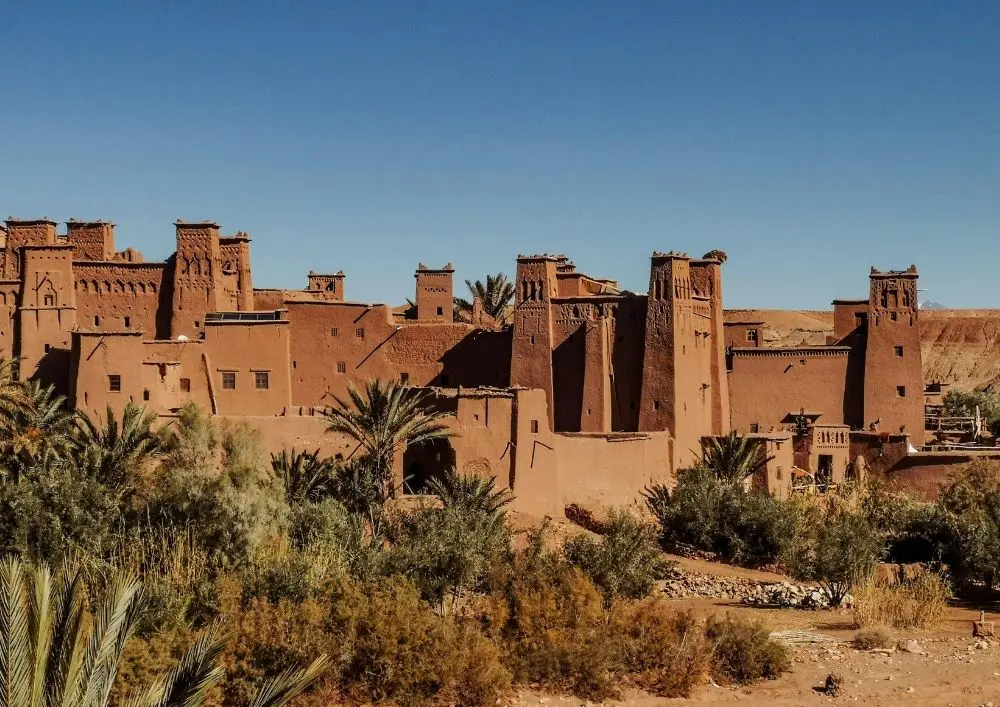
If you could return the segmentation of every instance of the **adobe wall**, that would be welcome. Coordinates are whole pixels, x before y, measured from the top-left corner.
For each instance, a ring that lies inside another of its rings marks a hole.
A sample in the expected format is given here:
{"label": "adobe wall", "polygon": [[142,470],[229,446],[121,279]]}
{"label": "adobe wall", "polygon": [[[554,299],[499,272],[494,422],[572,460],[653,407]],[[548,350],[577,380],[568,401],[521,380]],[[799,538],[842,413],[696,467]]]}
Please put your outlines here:
{"label": "adobe wall", "polygon": [[288,302],[293,405],[307,406],[329,404],[335,396],[344,397],[349,386],[375,377],[399,380],[405,378],[411,385],[448,387],[485,385],[501,387],[509,385],[510,357],[510,332],[486,332],[463,323],[394,323],[388,306],[329,302]]}
{"label": "adobe wall", "polygon": [[[657,482],[672,483],[672,442],[668,433],[612,435],[555,434],[547,427],[544,391],[516,390],[510,392],[484,391],[463,391],[462,397],[452,401],[456,412],[449,422],[457,434],[449,440],[455,456],[455,463],[460,472],[494,476],[499,488],[510,488],[515,496],[512,510],[540,516],[560,516],[569,503],[609,506],[636,502],[644,485]],[[268,452],[279,453],[284,449],[319,451],[324,455],[348,458],[355,452],[355,444],[345,438],[325,433],[327,423],[319,416],[293,414],[279,417],[219,416],[221,420],[245,421],[260,429]],[[404,472],[401,467],[396,471],[401,483]]]}
{"label": "adobe wall", "polygon": [[911,454],[901,459],[886,472],[885,477],[891,490],[902,492],[919,500],[932,501],[938,498],[943,487],[949,484],[953,479],[955,474],[960,472],[971,462],[981,460],[1000,462],[1000,453],[992,452],[973,452],[950,451],[946,452],[920,452]]}
{"label": "adobe wall", "polygon": [[[285,320],[268,321],[209,321],[205,327],[204,351],[211,379],[217,413],[225,415],[279,415],[292,405],[291,385],[289,321]],[[233,381],[233,388],[227,388],[224,373]]]}
{"label": "adobe wall", "polygon": [[[72,365],[70,396],[76,408],[93,417],[103,417],[109,404],[117,414],[130,401],[158,414],[174,413],[190,401],[210,412],[217,410],[211,394],[202,341],[144,341],[141,334],[135,331],[101,332],[76,331],[73,336],[71,357]],[[120,390],[111,390],[110,377],[118,375]]]}
{"label": "adobe wall", "polygon": [[844,404],[848,370],[848,349],[836,347],[808,347],[792,349],[733,349],[730,358],[729,386],[732,426],[736,431],[747,432],[756,423],[762,432],[788,423],[785,417],[803,410],[822,413],[820,422],[824,424],[844,424]]}
{"label": "adobe wall", "polygon": [[10,360],[14,358],[15,344],[15,316],[20,294],[20,280],[0,280],[0,357]]}
{"label": "adobe wall", "polygon": [[761,346],[765,323],[760,321],[745,322],[741,321],[724,322],[724,340],[726,348],[757,348]]}
{"label": "adobe wall", "polygon": [[869,300],[833,300],[834,324],[834,338],[839,341],[843,339],[853,332],[867,320],[869,308]]}
{"label": "adobe wall", "polygon": [[165,263],[86,262],[75,261],[73,266],[79,327],[92,330],[133,330],[141,332],[146,339],[165,338],[169,333],[169,321],[170,291],[163,292],[166,269]]}

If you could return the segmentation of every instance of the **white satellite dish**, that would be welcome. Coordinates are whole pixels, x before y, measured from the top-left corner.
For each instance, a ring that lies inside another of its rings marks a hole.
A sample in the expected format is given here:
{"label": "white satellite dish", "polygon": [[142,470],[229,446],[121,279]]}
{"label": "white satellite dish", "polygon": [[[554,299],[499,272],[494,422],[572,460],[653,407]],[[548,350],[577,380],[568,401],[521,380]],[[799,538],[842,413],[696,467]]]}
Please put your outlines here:
{"label": "white satellite dish", "polygon": [[187,341],[189,340],[187,336],[182,334],[177,336],[177,340],[180,341]]}

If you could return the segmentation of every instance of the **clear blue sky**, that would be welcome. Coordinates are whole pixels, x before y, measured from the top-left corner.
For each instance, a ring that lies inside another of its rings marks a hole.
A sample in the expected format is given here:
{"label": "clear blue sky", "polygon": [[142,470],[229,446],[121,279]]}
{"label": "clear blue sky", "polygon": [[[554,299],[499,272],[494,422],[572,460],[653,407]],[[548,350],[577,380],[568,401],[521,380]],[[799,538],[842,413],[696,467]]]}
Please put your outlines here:
{"label": "clear blue sky", "polygon": [[217,219],[225,232],[250,231],[256,286],[304,286],[306,271],[346,270],[349,299],[398,303],[412,293],[415,264],[455,263],[458,281],[512,268],[517,252],[566,252],[582,270],[645,292],[651,250],[728,251],[724,293],[727,307],[825,307],[833,297],[865,296],[867,268],[919,266],[927,295],[950,306],[1000,306],[1000,2],[844,1],[458,2],[47,2],[0,2],[0,216],[109,219],[118,223],[118,247],[135,246],[153,260],[173,251],[173,219]]}

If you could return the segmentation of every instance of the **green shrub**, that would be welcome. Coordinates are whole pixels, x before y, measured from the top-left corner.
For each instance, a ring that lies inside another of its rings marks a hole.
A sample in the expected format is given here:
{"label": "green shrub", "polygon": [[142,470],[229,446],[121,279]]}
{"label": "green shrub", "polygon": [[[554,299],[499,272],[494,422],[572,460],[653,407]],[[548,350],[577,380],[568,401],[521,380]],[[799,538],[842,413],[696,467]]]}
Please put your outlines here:
{"label": "green shrub", "polygon": [[449,597],[454,602],[462,591],[483,587],[489,572],[496,565],[507,561],[510,550],[510,533],[505,523],[499,522],[490,514],[467,510],[459,506],[446,506],[442,508],[427,507],[400,514],[395,520],[389,532],[393,544],[386,559],[388,571],[405,576],[415,583],[424,599],[442,608]]}
{"label": "green shrub", "polygon": [[79,473],[67,465],[56,463],[34,468],[17,480],[0,483],[0,550],[5,553],[11,552],[56,566],[61,564],[65,553],[72,551],[94,554],[110,542],[112,529],[119,521],[119,511],[113,494],[100,483]]}
{"label": "green shrub", "polygon": [[888,629],[882,626],[871,626],[873,627],[863,628],[856,633],[852,642],[853,646],[859,650],[885,649],[893,646],[893,639],[891,634]]}
{"label": "green shrub", "polygon": [[645,494],[648,506],[658,521],[661,541],[666,546],[685,544],[718,554],[724,561],[745,566],[760,566],[776,562],[794,539],[799,526],[800,514],[797,504],[782,501],[762,492],[746,490],[743,485],[719,480],[711,470],[697,466],[679,473],[676,487],[672,490],[660,485],[647,488]]}
{"label": "green shrub", "polygon": [[150,502],[140,513],[140,521],[166,528],[190,529],[197,542],[212,553],[214,561],[222,565],[235,565],[245,562],[261,542],[284,533],[288,510],[281,487],[264,452],[259,432],[243,423],[223,425],[220,438],[212,422],[192,405],[183,410],[174,429],[163,434],[166,453],[146,492]]}
{"label": "green shrub", "polygon": [[604,535],[598,539],[582,533],[571,537],[564,546],[564,552],[568,562],[582,570],[600,590],[608,606],[617,598],[641,599],[649,595],[655,584],[655,580],[662,575],[663,563],[654,530],[625,510],[613,510],[604,526]]}
{"label": "green shrub", "polygon": [[832,605],[839,606],[853,585],[871,573],[884,551],[884,540],[866,515],[835,496],[830,496],[821,504],[810,509],[809,520],[786,555],[786,565],[794,577],[801,580],[818,582]]}
{"label": "green shrub", "polygon": [[788,649],[783,645],[769,638],[769,633],[760,622],[743,619],[734,619],[728,616],[723,620],[713,617],[709,620],[706,633],[713,646],[711,672],[716,681],[725,684],[743,685],[763,679],[773,679],[790,669],[790,658]]}

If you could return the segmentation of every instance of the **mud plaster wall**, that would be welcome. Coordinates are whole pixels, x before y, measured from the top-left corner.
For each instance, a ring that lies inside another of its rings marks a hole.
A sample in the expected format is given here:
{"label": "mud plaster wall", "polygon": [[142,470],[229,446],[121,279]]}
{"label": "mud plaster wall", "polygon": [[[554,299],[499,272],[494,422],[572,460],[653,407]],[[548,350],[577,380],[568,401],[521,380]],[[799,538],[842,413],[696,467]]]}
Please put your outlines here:
{"label": "mud plaster wall", "polygon": [[121,330],[129,329],[141,332],[145,338],[151,339],[166,335],[167,322],[157,319],[163,308],[161,301],[166,266],[162,263],[148,263],[133,265],[84,262],[74,262],[73,268],[79,326],[84,329]]}
{"label": "mud plaster wall", "polygon": [[[204,348],[212,381],[218,414],[267,415],[279,415],[291,406],[291,384],[289,362],[289,326],[287,321],[247,322],[214,322],[205,328]],[[225,388],[224,373],[231,374],[235,387],[231,389]]]}
{"label": "mud plaster wall", "polygon": [[821,422],[825,424],[843,424],[845,391],[847,382],[848,355],[846,351],[824,352],[801,350],[789,352],[760,349],[752,354],[734,353],[731,360],[731,372],[728,377],[732,427],[737,431],[748,432],[755,423],[763,431],[781,426],[788,414],[803,410],[822,413]]}

